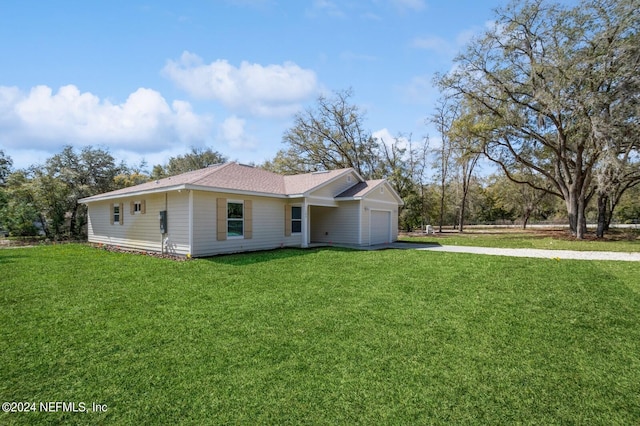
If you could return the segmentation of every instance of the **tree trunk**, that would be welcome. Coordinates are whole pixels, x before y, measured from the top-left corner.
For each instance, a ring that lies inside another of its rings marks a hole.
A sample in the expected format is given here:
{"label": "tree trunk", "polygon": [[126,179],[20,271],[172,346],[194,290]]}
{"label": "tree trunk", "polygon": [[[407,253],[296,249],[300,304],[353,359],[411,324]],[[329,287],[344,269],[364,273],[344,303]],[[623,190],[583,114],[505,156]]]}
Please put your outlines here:
{"label": "tree trunk", "polygon": [[586,234],[586,223],[585,210],[586,204],[584,198],[580,197],[576,190],[572,188],[565,200],[569,221],[570,232],[578,239],[584,239]]}
{"label": "tree trunk", "polygon": [[463,195],[460,208],[459,210],[458,227],[459,227],[458,232],[462,233],[463,232],[464,222],[465,209],[466,199],[466,191]]}
{"label": "tree trunk", "polygon": [[599,194],[597,200],[598,216],[597,220],[597,224],[596,237],[599,238],[603,238],[605,231],[607,227],[607,201],[608,197],[604,194]]}
{"label": "tree trunk", "polygon": [[576,239],[584,239],[586,235],[587,231],[586,220],[585,212],[586,204],[584,200],[579,198],[578,201],[577,224],[576,235]]}
{"label": "tree trunk", "polygon": [[523,230],[527,229],[526,228],[531,215],[531,212],[528,208],[523,217]]}
{"label": "tree trunk", "polygon": [[70,220],[69,230],[70,238],[76,238],[77,236],[76,232],[77,214],[78,209],[79,205],[80,204],[76,203],[73,208]]}
{"label": "tree trunk", "polygon": [[444,207],[445,191],[445,187],[443,183],[442,187],[440,201],[439,225],[439,232],[442,233],[442,230],[444,218]]}

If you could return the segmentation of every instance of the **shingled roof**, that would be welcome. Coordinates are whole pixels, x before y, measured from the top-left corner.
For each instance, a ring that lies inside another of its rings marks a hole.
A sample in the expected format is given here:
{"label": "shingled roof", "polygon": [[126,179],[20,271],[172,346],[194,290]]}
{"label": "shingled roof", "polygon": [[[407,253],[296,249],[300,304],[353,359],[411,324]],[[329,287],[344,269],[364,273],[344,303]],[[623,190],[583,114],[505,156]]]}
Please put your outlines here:
{"label": "shingled roof", "polygon": [[379,180],[375,180],[360,182],[336,196],[336,198],[356,198],[361,197],[365,195],[376,187],[385,181],[381,179]]}
{"label": "shingled roof", "polygon": [[262,169],[233,162],[215,165],[201,169],[105,193],[82,199],[83,203],[131,195],[151,193],[182,189],[202,189],[227,191],[241,193],[253,193],[279,197],[284,197],[292,195],[301,195],[323,185],[344,174],[349,173],[353,169],[343,169],[295,175],[285,176]]}

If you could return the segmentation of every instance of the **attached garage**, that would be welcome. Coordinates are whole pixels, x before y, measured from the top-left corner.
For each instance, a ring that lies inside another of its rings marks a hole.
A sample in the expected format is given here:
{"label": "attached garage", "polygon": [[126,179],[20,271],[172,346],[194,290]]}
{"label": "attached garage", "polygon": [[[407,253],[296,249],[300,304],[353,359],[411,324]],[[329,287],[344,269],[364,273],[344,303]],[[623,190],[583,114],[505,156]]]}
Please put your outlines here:
{"label": "attached garage", "polygon": [[391,236],[391,211],[371,210],[370,229],[370,243],[371,245],[388,243],[392,241]]}

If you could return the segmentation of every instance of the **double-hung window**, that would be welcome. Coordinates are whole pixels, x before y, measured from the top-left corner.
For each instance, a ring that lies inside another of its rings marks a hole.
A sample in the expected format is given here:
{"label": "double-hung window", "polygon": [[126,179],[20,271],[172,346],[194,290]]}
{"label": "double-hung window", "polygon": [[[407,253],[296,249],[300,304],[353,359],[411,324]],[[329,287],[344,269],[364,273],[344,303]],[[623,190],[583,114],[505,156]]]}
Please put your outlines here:
{"label": "double-hung window", "polygon": [[120,213],[121,215],[120,209],[120,205],[118,204],[114,204],[113,209],[113,223],[120,223]]}
{"label": "double-hung window", "polygon": [[124,203],[110,203],[109,218],[111,225],[118,224],[123,226],[124,212]]}
{"label": "double-hung window", "polygon": [[227,235],[229,238],[238,237],[244,237],[244,203],[241,201],[228,201],[227,206]]}
{"label": "double-hung window", "polygon": [[302,233],[302,206],[291,206],[291,233]]}
{"label": "double-hung window", "polygon": [[253,203],[251,199],[239,200],[229,200],[225,198],[217,198],[216,205],[216,237],[218,241],[223,241],[229,239],[252,239],[253,233]]}

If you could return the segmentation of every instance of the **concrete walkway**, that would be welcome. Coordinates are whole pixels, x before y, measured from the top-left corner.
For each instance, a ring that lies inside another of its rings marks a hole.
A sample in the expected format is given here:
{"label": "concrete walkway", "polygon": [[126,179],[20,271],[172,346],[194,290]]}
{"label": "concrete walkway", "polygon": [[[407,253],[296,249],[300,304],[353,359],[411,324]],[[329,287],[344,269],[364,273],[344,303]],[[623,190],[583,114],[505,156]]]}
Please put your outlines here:
{"label": "concrete walkway", "polygon": [[409,243],[403,242],[393,243],[374,246],[368,248],[373,250],[380,249],[408,249],[457,253],[466,253],[488,255],[537,258],[560,259],[597,260],[636,261],[640,261],[640,252],[614,252],[592,251],[547,250],[541,249],[516,249],[445,245]]}

